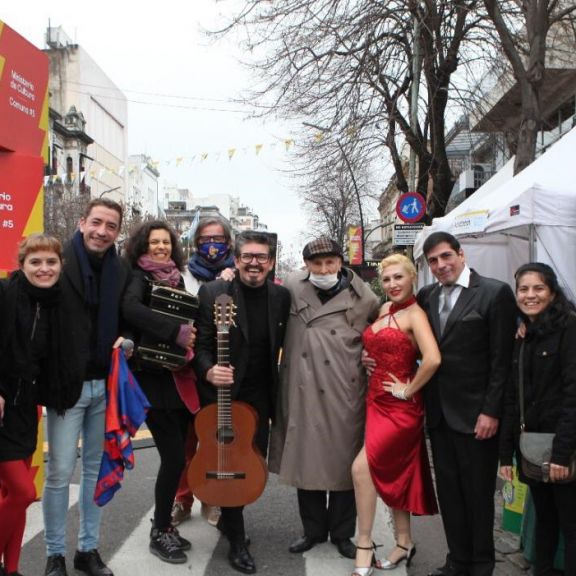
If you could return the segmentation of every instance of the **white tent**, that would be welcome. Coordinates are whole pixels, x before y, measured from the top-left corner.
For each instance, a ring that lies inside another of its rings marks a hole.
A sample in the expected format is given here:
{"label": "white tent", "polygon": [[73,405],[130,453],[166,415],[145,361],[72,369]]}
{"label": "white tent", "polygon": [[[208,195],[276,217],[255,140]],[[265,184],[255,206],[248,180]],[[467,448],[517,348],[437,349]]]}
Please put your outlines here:
{"label": "white tent", "polygon": [[[561,283],[567,290],[567,295],[576,301],[576,128],[574,128],[519,174],[496,187],[489,182],[443,218],[438,218],[418,236],[413,256],[424,265],[422,246],[426,237],[435,231],[444,230],[456,235],[463,245],[468,263],[482,274],[503,280],[512,284],[514,272],[518,266],[529,261],[539,261],[549,263],[556,271]],[[420,280],[428,281],[426,266],[422,265]]]}

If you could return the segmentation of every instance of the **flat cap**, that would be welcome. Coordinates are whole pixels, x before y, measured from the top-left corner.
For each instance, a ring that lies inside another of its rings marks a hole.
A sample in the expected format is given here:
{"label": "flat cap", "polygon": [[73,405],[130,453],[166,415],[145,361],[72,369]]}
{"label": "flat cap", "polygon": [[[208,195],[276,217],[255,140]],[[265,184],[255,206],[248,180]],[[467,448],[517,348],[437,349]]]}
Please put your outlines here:
{"label": "flat cap", "polygon": [[313,240],[306,244],[303,250],[303,257],[305,260],[309,260],[319,256],[337,256],[343,258],[342,250],[339,244],[333,240],[327,237],[320,237],[320,238]]}

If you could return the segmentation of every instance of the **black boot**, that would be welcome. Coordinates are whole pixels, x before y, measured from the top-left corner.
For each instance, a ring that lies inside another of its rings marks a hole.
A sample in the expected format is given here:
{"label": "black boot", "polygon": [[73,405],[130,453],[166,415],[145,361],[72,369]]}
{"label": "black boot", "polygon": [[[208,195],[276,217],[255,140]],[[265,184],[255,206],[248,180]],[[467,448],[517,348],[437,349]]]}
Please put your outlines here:
{"label": "black boot", "polygon": [[229,563],[233,569],[246,574],[252,574],[256,573],[256,566],[254,560],[245,544],[244,539],[241,541],[231,541],[228,556]]}

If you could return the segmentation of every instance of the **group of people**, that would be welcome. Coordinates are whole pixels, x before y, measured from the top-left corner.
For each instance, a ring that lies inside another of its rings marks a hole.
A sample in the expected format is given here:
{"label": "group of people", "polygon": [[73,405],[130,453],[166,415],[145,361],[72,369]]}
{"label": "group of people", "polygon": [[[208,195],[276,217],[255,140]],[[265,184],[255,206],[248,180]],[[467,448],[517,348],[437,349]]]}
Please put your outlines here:
{"label": "group of people", "polygon": [[[556,433],[548,483],[529,482],[537,515],[535,575],[551,575],[559,530],[566,537],[565,574],[576,576],[576,482],[564,483],[576,444],[576,314],[549,266],[537,263],[524,265],[516,273],[516,298],[507,284],[481,276],[469,268],[458,240],[443,231],[427,237],[423,252],[437,282],[414,294],[416,271],[410,259],[396,253],[382,260],[379,276],[387,299],[384,306],[361,278],[343,264],[342,247],[326,236],[310,241],[303,249],[304,268],[291,274],[281,286],[270,279],[276,260],[272,236],[256,231],[241,232],[233,241],[229,226],[217,217],[201,220],[194,235],[194,256],[186,263],[174,229],[162,221],[143,222],[126,240],[125,258],[118,257],[115,247],[122,223],[122,208],[104,197],[90,203],[73,238],[63,250],[58,240],[42,234],[31,235],[19,244],[18,270],[0,284],[0,576],[17,576],[27,506],[36,498],[30,459],[35,449],[40,405],[47,407],[48,458],[43,503],[47,560],[45,576],[66,576],[66,525],[69,487],[81,437],[80,529],[73,567],[92,576],[113,576],[98,553],[101,512],[93,498],[103,448],[106,381],[112,349],[129,336],[137,343],[131,366],[151,405],[146,420],[160,457],[148,550],[168,563],[185,563],[191,546],[175,526],[189,518],[194,496],[187,485],[186,470],[198,447],[193,418],[199,408],[215,402],[219,388],[228,387],[232,400],[248,403],[258,416],[254,443],[280,481],[296,488],[303,533],[289,546],[290,553],[302,553],[329,539],[342,556],[355,560],[354,576],[369,576],[375,568],[389,570],[411,562],[417,550],[411,536],[411,515],[442,514],[448,549],[446,563],[430,576],[490,576],[494,569],[494,492],[499,461],[503,478],[510,480],[519,437],[518,371],[522,362],[526,400],[526,429]],[[257,572],[244,524],[243,507],[216,507],[202,503],[203,514],[229,541],[228,561],[235,570],[249,574]],[[193,326],[150,310],[151,290],[157,284],[199,295],[198,318]],[[151,365],[138,356],[138,342],[147,335],[184,348],[188,364],[179,370]],[[372,531],[378,496],[391,508],[396,544],[383,560],[377,557]],[[232,298],[237,316],[229,331],[229,365],[219,362],[214,304],[223,294]],[[424,433],[425,423],[429,431],[436,490],[432,478]]]}

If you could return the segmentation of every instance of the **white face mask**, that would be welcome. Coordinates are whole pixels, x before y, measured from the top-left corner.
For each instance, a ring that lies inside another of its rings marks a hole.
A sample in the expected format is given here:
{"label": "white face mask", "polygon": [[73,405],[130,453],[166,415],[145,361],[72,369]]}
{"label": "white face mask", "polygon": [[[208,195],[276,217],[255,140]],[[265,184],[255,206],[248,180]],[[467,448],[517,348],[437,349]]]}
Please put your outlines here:
{"label": "white face mask", "polygon": [[315,274],[311,272],[309,275],[309,281],[316,287],[321,290],[328,290],[334,287],[338,282],[338,273],[321,275],[319,274]]}

